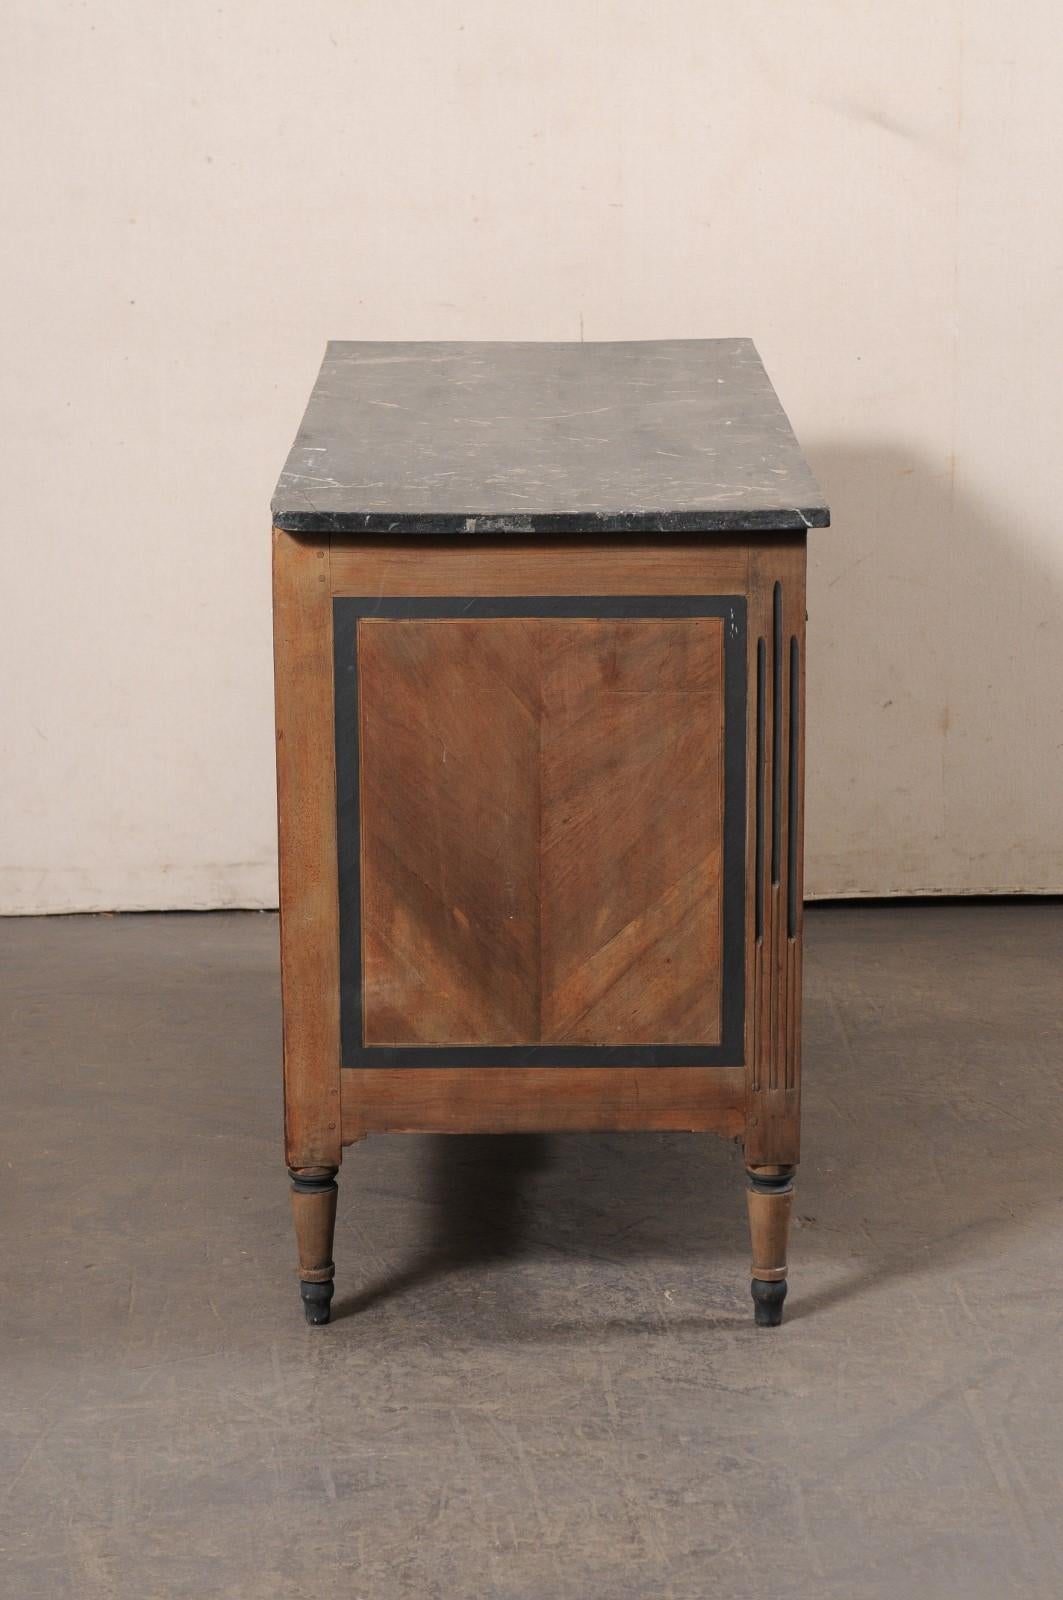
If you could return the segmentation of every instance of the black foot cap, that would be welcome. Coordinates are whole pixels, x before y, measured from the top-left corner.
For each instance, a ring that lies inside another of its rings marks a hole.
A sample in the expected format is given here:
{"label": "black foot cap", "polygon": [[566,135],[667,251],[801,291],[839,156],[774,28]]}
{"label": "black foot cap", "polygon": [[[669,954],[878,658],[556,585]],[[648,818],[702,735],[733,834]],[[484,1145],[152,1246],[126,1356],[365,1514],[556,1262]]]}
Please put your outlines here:
{"label": "black foot cap", "polygon": [[330,1319],[330,1305],[334,1290],[334,1285],[331,1280],[323,1283],[300,1282],[300,1290],[307,1323],[314,1326],[327,1324]]}
{"label": "black foot cap", "polygon": [[754,1315],[755,1325],[761,1327],[775,1327],[781,1325],[783,1312],[783,1305],[787,1292],[787,1284],[785,1280],[770,1282],[754,1279],[751,1288],[752,1297],[754,1302]]}

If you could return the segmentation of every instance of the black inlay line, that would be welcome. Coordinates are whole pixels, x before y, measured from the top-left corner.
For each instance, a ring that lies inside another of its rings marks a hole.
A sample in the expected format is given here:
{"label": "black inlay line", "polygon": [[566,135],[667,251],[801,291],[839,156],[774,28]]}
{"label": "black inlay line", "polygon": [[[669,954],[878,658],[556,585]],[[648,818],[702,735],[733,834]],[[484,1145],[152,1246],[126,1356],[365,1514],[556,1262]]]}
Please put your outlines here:
{"label": "black inlay line", "polygon": [[789,667],[789,713],[787,866],[788,900],[787,924],[789,938],[796,938],[798,911],[797,885],[798,843],[797,837],[798,819],[798,788],[800,671],[799,648],[796,636],[791,636]]}
{"label": "black inlay line", "polygon": [[427,619],[540,617],[565,618],[720,617],[734,625],[725,632],[725,647],[735,645],[734,626],[745,628],[745,599],[741,596],[565,596],[422,597],[416,596],[334,597],[334,612],[346,611],[355,619]]}
{"label": "black inlay line", "polygon": [[[745,1000],[746,682],[746,597],[716,596],[336,597],[333,602],[335,724],[339,890],[341,1061],[344,1067],[441,1067],[495,1065],[559,1067],[596,1066],[742,1066]],[[536,617],[575,618],[720,617],[724,625],[724,750],[722,1018],[720,1043],[700,1045],[573,1046],[541,1044],[512,1046],[421,1045],[367,1046],[364,1042],[364,1003],[361,937],[361,852],[359,802],[358,624],[368,618],[417,619]]]}
{"label": "black inlay line", "polygon": [[349,1042],[363,1040],[363,978],[361,944],[360,712],[357,661],[357,632],[359,613],[334,600],[333,609],[335,754],[339,894],[340,991],[341,1012],[341,1064]]}
{"label": "black inlay line", "polygon": [[758,942],[762,939],[764,927],[764,800],[765,746],[766,650],[765,639],[759,638],[757,646],[755,783],[755,936]]}
{"label": "black inlay line", "polygon": [[773,607],[773,683],[772,706],[772,746],[773,756],[772,779],[772,836],[771,877],[773,886],[780,883],[782,803],[782,688],[783,672],[782,649],[782,602],[781,583],[774,584]]}

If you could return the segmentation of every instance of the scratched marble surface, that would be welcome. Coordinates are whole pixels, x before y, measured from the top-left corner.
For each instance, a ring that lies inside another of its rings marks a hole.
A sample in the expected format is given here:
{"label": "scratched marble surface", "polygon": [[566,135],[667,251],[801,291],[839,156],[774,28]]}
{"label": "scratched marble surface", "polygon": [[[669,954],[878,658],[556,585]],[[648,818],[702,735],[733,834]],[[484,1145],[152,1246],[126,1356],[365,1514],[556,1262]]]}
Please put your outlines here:
{"label": "scratched marble surface", "polygon": [[798,1181],[787,1321],[776,1333],[751,1326],[741,1165],[735,1149],[710,1137],[650,1135],[478,1139],[381,1137],[349,1149],[340,1177],[336,1321],[311,1331],[299,1312],[281,1149],[276,918],[265,915],[70,917],[0,921],[4,1146],[0,1172],[0,1592],[14,1600],[631,1600],[1014,1600],[1062,1594],[1063,1417],[1060,1055],[1063,1051],[1063,906],[812,910],[807,926],[805,1154]]}
{"label": "scratched marble surface", "polygon": [[331,343],[272,503],[274,524],[289,530],[457,534],[641,533],[797,529],[827,525],[830,515],[751,339],[719,339],[609,343]]}

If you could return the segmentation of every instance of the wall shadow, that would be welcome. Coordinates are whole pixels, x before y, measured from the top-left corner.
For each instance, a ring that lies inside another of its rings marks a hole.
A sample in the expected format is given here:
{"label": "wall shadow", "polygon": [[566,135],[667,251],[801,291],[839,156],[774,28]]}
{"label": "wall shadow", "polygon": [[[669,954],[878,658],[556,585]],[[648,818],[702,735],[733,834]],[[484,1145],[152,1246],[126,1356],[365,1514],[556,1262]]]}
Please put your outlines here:
{"label": "wall shadow", "polygon": [[811,896],[968,892],[1058,892],[1063,886],[1063,845],[1054,816],[1063,782],[1063,695],[1063,543],[1055,567],[1017,523],[1015,509],[969,489],[978,467],[967,474],[900,442],[864,446],[809,440],[808,457],[832,505],[832,528],[810,535],[808,669],[806,891]]}
{"label": "wall shadow", "polygon": [[[812,896],[1060,890],[1063,854],[1052,818],[1061,783],[1063,648],[1059,594],[1063,579],[1013,527],[1008,510],[958,488],[952,465],[891,442],[866,448],[821,440],[807,452],[832,504],[833,529],[813,535],[810,565],[807,888]],[[1047,1028],[1061,999],[1049,954],[1063,959],[1063,914],[1048,905],[1037,923],[1026,908],[929,906],[853,911],[823,908],[809,914],[805,1012],[805,1160],[799,1175],[789,1320],[811,1318],[919,1272],[985,1268],[1040,1225],[1056,1191],[1057,1121],[1036,1091],[1017,1109],[1011,1083],[1001,1090],[1001,1059],[1018,1081],[1042,1086],[1032,1015],[1041,1006]],[[705,1136],[645,1134],[424,1139],[421,1144],[428,1221],[408,1266],[335,1303],[337,1316],[358,1312],[473,1265],[562,1254],[592,1261],[681,1263],[694,1277],[726,1275],[732,1305],[668,1323],[748,1325],[745,1222],[740,1152]],[[535,1311],[509,1305],[503,1321],[505,1338],[542,1337]],[[661,1326],[657,1314],[614,1318],[604,1307],[600,1327],[639,1334]],[[1027,989],[1021,1005],[1009,988],[1007,960],[1019,962]],[[801,1292],[801,1259],[819,1283]],[[550,1319],[550,1337],[565,1337],[565,1324]]]}

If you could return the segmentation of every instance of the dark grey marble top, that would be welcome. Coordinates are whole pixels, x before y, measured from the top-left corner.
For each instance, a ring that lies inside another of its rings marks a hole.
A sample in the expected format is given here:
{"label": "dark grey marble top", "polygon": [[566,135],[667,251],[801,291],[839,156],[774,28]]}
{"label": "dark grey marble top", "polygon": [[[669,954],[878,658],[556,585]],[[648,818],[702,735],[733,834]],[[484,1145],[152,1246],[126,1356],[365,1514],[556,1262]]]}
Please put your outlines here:
{"label": "dark grey marble top", "polygon": [[514,534],[691,532],[791,529],[827,526],[830,514],[750,339],[608,343],[330,343],[299,432],[271,503],[275,525],[291,531],[417,534]]}

